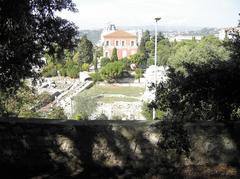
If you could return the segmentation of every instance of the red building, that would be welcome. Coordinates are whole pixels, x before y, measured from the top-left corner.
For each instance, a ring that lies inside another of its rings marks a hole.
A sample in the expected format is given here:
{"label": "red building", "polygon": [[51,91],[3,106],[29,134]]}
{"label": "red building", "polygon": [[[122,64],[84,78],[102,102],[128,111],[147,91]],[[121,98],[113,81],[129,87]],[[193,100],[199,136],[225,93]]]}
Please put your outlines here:
{"label": "red building", "polygon": [[137,36],[128,32],[120,30],[116,30],[116,31],[103,35],[103,42],[104,40],[103,47],[103,56],[106,57],[111,58],[112,52],[114,48],[117,48],[118,58],[120,59],[134,54],[137,53]]}

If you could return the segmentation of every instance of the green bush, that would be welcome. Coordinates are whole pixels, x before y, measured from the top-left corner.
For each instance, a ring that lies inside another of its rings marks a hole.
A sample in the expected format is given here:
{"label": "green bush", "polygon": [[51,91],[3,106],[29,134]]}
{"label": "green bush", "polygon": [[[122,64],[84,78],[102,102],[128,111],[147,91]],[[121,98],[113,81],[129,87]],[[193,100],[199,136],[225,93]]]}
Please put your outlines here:
{"label": "green bush", "polygon": [[18,113],[18,117],[23,118],[38,118],[42,117],[40,112],[36,112],[31,110],[20,110],[19,115]]}
{"label": "green bush", "polygon": [[75,98],[74,103],[74,116],[76,115],[80,115],[81,120],[87,120],[90,115],[96,110],[97,105],[96,101],[89,96],[85,95],[86,96],[79,96]]}
{"label": "green bush", "polygon": [[103,80],[100,73],[98,72],[90,74],[91,77],[94,82],[100,81],[104,81]]}
{"label": "green bush", "polygon": [[76,120],[82,120],[82,115],[80,114],[75,114],[73,118]]}
{"label": "green bush", "polygon": [[47,105],[47,104],[51,103],[54,99],[54,97],[52,97],[48,92],[44,92],[37,96],[38,102],[37,107],[40,108]]}
{"label": "green bush", "polygon": [[130,70],[130,62],[128,58],[126,56],[124,59],[123,57],[120,61],[123,63],[125,71],[126,70]]}
{"label": "green bush", "polygon": [[67,117],[64,112],[63,108],[59,107],[53,107],[49,113],[47,114],[47,118],[50,119],[67,119]]}
{"label": "green bush", "polygon": [[57,68],[55,64],[51,63],[50,63],[44,67],[42,73],[43,76],[46,77],[52,77],[57,76]]}
{"label": "green bush", "polygon": [[66,77],[67,76],[67,72],[65,68],[63,67],[59,70],[61,75],[62,76]]}
{"label": "green bush", "polygon": [[103,79],[109,82],[115,81],[116,79],[120,77],[124,69],[124,65],[123,63],[119,61],[115,61],[115,62],[108,63],[105,67],[102,68],[100,72]]}
{"label": "green bush", "polygon": [[74,66],[75,67],[69,68],[67,69],[66,73],[68,77],[73,78],[78,78],[79,76],[79,68]]}
{"label": "green bush", "polygon": [[89,71],[90,65],[87,63],[83,63],[81,67],[82,71]]}

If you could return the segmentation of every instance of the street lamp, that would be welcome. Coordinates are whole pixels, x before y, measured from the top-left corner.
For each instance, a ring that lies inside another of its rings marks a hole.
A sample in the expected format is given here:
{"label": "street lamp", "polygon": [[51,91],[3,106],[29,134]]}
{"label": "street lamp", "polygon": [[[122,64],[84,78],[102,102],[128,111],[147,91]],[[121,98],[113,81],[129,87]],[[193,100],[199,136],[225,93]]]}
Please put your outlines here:
{"label": "street lamp", "polygon": [[[156,24],[155,25],[155,54],[154,58],[155,56],[154,61],[154,76],[155,90],[154,99],[156,102],[156,96],[157,80],[157,31],[158,21],[162,19],[160,17],[156,17],[155,20]],[[153,121],[156,117],[156,110],[157,109],[153,108]]]}
{"label": "street lamp", "polygon": [[[240,19],[239,18],[238,22],[239,20],[238,27],[240,27]],[[240,12],[238,15],[240,16]]]}

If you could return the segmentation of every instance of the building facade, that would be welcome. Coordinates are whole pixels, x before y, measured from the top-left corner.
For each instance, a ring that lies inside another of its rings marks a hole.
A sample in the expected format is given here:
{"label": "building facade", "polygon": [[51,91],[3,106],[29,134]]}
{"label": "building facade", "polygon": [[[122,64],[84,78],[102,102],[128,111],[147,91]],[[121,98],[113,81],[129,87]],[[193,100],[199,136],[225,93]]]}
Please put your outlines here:
{"label": "building facade", "polygon": [[103,56],[106,57],[111,58],[113,50],[115,47],[117,50],[118,58],[120,59],[125,57],[129,57],[129,56],[137,53],[138,45],[140,42],[142,35],[142,31],[140,30],[132,30],[130,31],[118,30],[114,24],[109,24],[103,31],[101,35],[101,43],[103,47]]}
{"label": "building facade", "polygon": [[117,50],[118,58],[120,59],[137,53],[137,47],[138,49],[137,42],[137,36],[128,32],[120,30],[117,30],[113,32],[103,36],[104,41],[103,44],[103,56],[106,57],[110,58],[112,56],[112,52],[115,47]]}

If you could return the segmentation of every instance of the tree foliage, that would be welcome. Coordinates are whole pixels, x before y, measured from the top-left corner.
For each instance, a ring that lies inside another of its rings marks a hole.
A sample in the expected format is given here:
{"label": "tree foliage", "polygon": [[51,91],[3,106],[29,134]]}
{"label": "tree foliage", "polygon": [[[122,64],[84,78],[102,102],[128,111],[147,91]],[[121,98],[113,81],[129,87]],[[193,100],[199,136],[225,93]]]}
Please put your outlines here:
{"label": "tree foliage", "polygon": [[17,88],[15,95],[10,95],[7,93],[0,93],[0,116],[12,116],[16,117],[33,118],[47,118],[49,117],[51,112],[49,113],[43,113],[39,111],[40,109],[50,103],[54,100],[54,97],[49,94],[46,92],[44,92],[38,95],[32,89],[25,85],[22,85],[18,90]]}
{"label": "tree foliage", "polygon": [[71,23],[57,16],[54,12],[64,10],[76,11],[75,6],[70,0],[66,1],[62,0],[57,1],[53,0],[39,1],[21,0],[17,1],[13,0],[1,0],[0,17],[0,70],[0,89],[5,90],[11,87],[18,88],[21,82],[21,80],[27,77],[37,77],[37,73],[33,70],[33,66],[42,66],[42,61],[40,60],[43,54],[43,51],[47,50],[50,54],[55,52],[54,44],[58,44],[62,48],[72,48],[74,45],[74,38],[77,34],[76,27]]}
{"label": "tree foliage", "polygon": [[130,63],[138,65],[145,64],[145,61],[144,54],[139,52],[135,54],[130,56],[129,59],[129,61]]}
{"label": "tree foliage", "polygon": [[102,57],[100,61],[101,67],[103,67],[112,61],[111,60],[111,59],[106,57],[103,57],[103,59]]}
{"label": "tree foliage", "polygon": [[93,59],[93,45],[91,41],[87,39],[87,36],[85,35],[82,37],[81,37],[78,47],[77,51],[79,52],[79,57],[78,62],[79,64],[88,63],[88,64],[92,63]]}
{"label": "tree foliage", "polygon": [[187,73],[183,73],[171,67],[169,73],[169,80],[165,83],[160,83],[157,89],[157,98],[156,107],[161,110],[168,112],[168,115],[173,116],[181,120],[230,120],[239,119],[240,95],[240,89],[238,84],[240,83],[240,60],[239,56],[240,46],[239,35],[228,42],[227,47],[231,51],[229,60],[227,61],[217,56],[213,59],[201,63],[187,62],[183,63],[183,66]]}
{"label": "tree foliage", "polygon": [[117,61],[109,63],[101,69],[100,73],[103,79],[108,81],[109,82],[115,81],[115,80],[121,76],[124,69],[124,64],[120,61]]}
{"label": "tree foliage", "polygon": [[118,61],[118,57],[117,50],[116,48],[113,48],[111,59],[111,61]]}
{"label": "tree foliage", "polygon": [[195,63],[193,64],[207,63],[216,59],[222,60],[224,61],[229,59],[229,54],[228,50],[224,47],[222,42],[215,37],[213,36],[207,36],[209,37],[205,37],[200,41],[198,42],[194,40],[189,41],[185,42],[179,43],[175,48],[176,53],[169,57],[168,64],[180,70],[184,71],[184,67],[183,64],[186,63]]}

